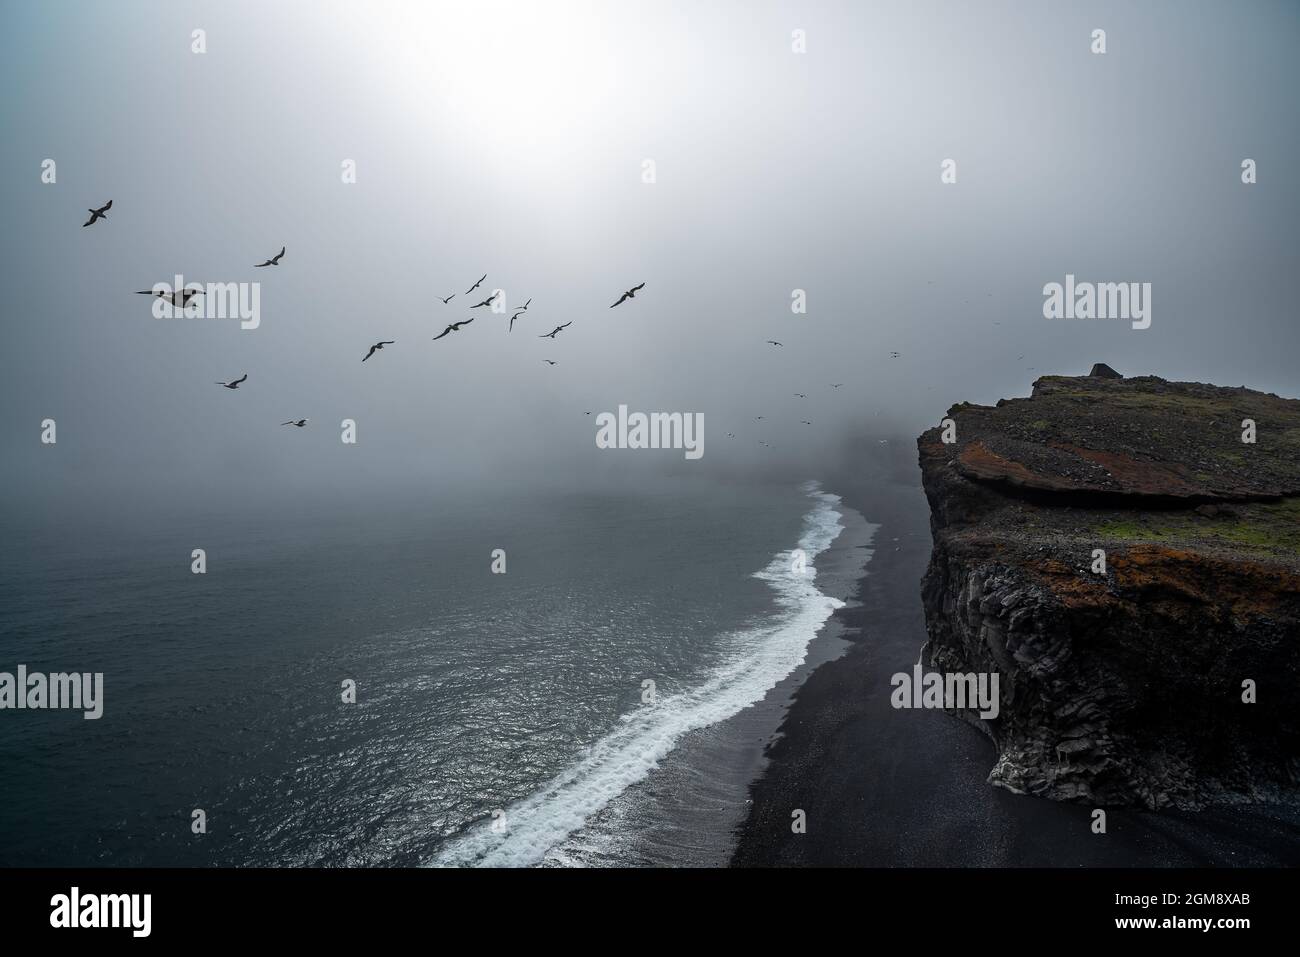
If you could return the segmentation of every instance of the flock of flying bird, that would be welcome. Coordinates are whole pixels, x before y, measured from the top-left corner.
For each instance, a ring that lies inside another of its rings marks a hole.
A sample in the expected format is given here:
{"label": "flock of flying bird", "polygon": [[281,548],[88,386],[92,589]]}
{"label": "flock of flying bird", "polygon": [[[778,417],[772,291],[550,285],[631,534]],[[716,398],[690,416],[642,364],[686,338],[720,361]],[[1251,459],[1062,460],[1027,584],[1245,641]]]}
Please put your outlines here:
{"label": "flock of flying bird", "polygon": [[[174,306],[185,308],[193,298],[204,294],[200,288],[186,288],[170,292],[143,290],[136,293],[165,299]],[[107,214],[114,204],[111,200],[99,208],[88,208],[91,217],[83,224],[83,228],[102,220],[107,221]],[[474,322],[476,316],[449,324],[439,335],[432,337],[436,341]],[[532,300],[531,296],[524,304],[512,312],[507,330],[512,332],[514,323],[529,310]],[[283,246],[278,253],[261,263],[255,264],[254,268],[279,266],[287,248]],[[374,343],[361,361],[366,361],[387,346],[396,345],[395,340],[386,340]],[[632,298],[646,285],[642,282],[624,292],[610,308],[615,307]],[[249,377],[245,373],[238,378],[214,383],[229,390],[237,390]],[[492,306],[500,294],[499,290],[469,308],[476,309]],[[571,320],[538,337],[554,340],[558,334],[573,324]],[[310,418],[302,418],[281,423],[282,426],[304,427]],[[483,284],[487,277],[485,272],[463,295],[470,295]],[[437,297],[446,306],[457,296],[453,293],[446,297]],[[550,367],[557,364],[556,360],[543,359]]]}
{"label": "flock of flying bird", "polygon": [[[436,341],[474,322],[476,317],[472,317],[447,325],[443,332],[432,338]],[[508,331],[512,331],[515,321],[527,312],[532,302],[532,296],[524,304],[513,311],[508,324]],[[548,333],[542,334],[538,338],[549,338],[554,340],[558,333],[572,325],[572,320],[556,327]],[[635,296],[636,292],[644,287],[644,282],[626,292],[610,309]],[[499,295],[498,291],[487,298],[469,308],[476,309],[492,306]],[[464,294],[469,295],[487,279],[486,272]],[[392,345],[394,342],[381,342],[373,346],[363,361],[385,345]],[[447,297],[437,297],[446,306],[457,295],[453,293]],[[555,365],[557,361],[542,359],[549,365]]]}
{"label": "flock of flying bird", "polygon": [[[185,308],[194,297],[203,294],[201,289],[187,288],[170,292],[143,290],[136,293],[165,299],[174,306]],[[99,208],[88,208],[91,217],[83,224],[83,228],[102,220],[107,221],[107,214],[113,204],[111,200]],[[433,337],[434,342],[474,322],[476,316],[449,324],[439,335]],[[644,281],[625,291],[609,308],[614,308],[635,297],[646,286]],[[396,345],[395,339],[373,343],[361,361],[365,362],[387,346]],[[527,312],[532,301],[532,296],[512,313],[507,330],[512,332],[515,321]],[[255,264],[254,268],[279,266],[287,248],[283,246],[278,253],[261,263]],[[228,390],[237,390],[249,377],[245,373],[238,378],[214,383]],[[539,337],[554,340],[558,334],[573,324],[571,319]],[[499,290],[469,308],[474,309],[491,307],[500,294]],[[305,427],[310,418],[301,418],[282,422],[281,426]],[[463,295],[470,295],[483,284],[487,277],[485,272]],[[458,294],[453,293],[446,297],[435,297],[447,306]],[[765,340],[772,346],[783,347],[784,343],[774,340]],[[542,359],[547,364],[554,367],[556,360]],[[891,351],[890,358],[900,358],[900,353]],[[831,388],[840,388],[844,383],[831,383]],[[804,399],[807,394],[795,393],[795,398]],[[810,420],[800,420],[801,424],[812,425]],[[759,440],[760,445],[771,447],[766,441]],[[759,422],[766,417],[759,415],[754,419]],[[734,437],[734,433],[728,432],[726,437]]]}

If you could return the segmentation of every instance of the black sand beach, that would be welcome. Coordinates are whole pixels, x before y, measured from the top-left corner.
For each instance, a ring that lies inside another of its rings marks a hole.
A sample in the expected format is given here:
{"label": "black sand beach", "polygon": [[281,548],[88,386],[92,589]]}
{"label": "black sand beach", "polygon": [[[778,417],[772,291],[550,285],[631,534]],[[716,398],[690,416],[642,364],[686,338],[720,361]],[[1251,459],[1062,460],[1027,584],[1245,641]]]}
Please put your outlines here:
{"label": "black sand beach", "polygon": [[[889,699],[891,675],[912,668],[926,636],[919,586],[930,552],[929,509],[913,465],[914,481],[898,478],[904,467],[830,478],[824,486],[881,527],[875,537],[875,552],[853,602],[836,613],[852,646],[844,655],[816,667],[797,691],[776,739],[767,747],[767,767],[751,788],[752,810],[739,830],[732,866],[854,866],[877,867],[1002,866],[1066,867],[1209,866],[1293,866],[1300,863],[1300,809],[1293,807],[1229,807],[1194,813],[1109,809],[1107,834],[1090,832],[1091,808],[1014,795],[985,783],[996,756],[991,742],[976,729],[940,711],[892,709]],[[806,834],[792,832],[792,811],[806,812]]]}

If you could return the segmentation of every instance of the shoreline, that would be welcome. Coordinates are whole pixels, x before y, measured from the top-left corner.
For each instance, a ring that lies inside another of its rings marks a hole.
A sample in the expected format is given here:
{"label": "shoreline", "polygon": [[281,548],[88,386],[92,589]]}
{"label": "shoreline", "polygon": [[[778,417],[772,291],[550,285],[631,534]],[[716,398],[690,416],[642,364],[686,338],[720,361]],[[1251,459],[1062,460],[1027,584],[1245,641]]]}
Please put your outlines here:
{"label": "shoreline", "polygon": [[[747,817],[749,789],[767,766],[766,748],[777,734],[795,691],[814,670],[846,653],[851,646],[838,615],[841,608],[828,617],[809,640],[801,662],[756,701],[726,719],[686,733],[651,773],[614,798],[578,832],[548,854],[552,861],[593,866],[725,867],[735,851],[737,830]],[[833,542],[816,557],[818,591],[852,605],[852,592],[865,562],[868,568],[876,547],[877,526],[843,500],[836,505],[842,527]],[[597,851],[603,837],[611,842]],[[870,550],[864,559],[859,550]]]}
{"label": "shoreline", "polygon": [[[1288,805],[1235,806],[1181,813],[1109,807],[1107,834],[1091,833],[1091,807],[1016,795],[986,783],[997,754],[991,740],[979,730],[942,711],[892,709],[890,676],[911,670],[927,634],[919,584],[930,554],[929,510],[917,473],[914,485],[896,476],[843,475],[827,477],[822,487],[877,526],[873,556],[844,607],[836,611],[827,626],[850,645],[844,653],[811,668],[789,697],[783,721],[764,749],[759,773],[750,786],[750,811],[736,829],[731,866],[985,867],[1294,866],[1300,863],[1300,808]],[[806,813],[806,833],[792,833],[791,813],[798,808]]]}

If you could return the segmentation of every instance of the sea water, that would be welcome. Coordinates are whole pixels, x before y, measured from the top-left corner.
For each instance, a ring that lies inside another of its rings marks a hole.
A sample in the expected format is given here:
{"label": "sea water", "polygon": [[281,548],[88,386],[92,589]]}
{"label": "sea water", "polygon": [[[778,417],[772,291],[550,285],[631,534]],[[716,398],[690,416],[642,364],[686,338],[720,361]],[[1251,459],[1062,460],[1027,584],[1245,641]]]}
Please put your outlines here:
{"label": "sea water", "polygon": [[[63,527],[56,521],[6,515],[0,562],[0,664],[50,672],[104,672],[103,717],[87,722],[76,712],[26,711],[0,713],[0,865],[484,865],[678,863],[673,841],[647,840],[689,817],[692,837],[681,863],[722,863],[752,764],[717,762],[725,733],[804,663],[813,640],[840,602],[818,565],[845,529],[847,509],[817,485],[745,485],[665,480],[661,487],[633,492],[592,491],[449,503],[437,497],[367,503],[365,509],[318,507],[149,527]],[[700,778],[699,801],[688,788],[658,800],[655,775]],[[193,574],[190,555],[197,545],[205,549],[207,572]],[[870,528],[853,515],[859,542],[870,541]],[[674,761],[692,752],[712,767]]]}

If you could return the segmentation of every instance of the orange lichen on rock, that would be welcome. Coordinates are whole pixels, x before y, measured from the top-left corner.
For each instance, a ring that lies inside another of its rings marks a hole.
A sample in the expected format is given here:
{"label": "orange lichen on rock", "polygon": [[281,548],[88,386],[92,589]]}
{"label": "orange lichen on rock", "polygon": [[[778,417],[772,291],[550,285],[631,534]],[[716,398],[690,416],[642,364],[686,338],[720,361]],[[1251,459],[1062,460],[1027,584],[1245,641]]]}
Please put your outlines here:
{"label": "orange lichen on rock", "polygon": [[1115,600],[1109,592],[1104,578],[1087,575],[1057,559],[1025,562],[1024,568],[1065,607],[1075,609],[1102,605]]}
{"label": "orange lichen on rock", "polygon": [[1139,544],[1109,558],[1119,588],[1147,591],[1157,590],[1178,595],[1202,605],[1226,608],[1234,615],[1272,615],[1300,600],[1300,577],[1287,569],[1266,563],[1225,560],[1191,551],[1152,544]]}
{"label": "orange lichen on rock", "polygon": [[1101,466],[1119,483],[1128,490],[1138,494],[1183,497],[1206,494],[1209,490],[1203,486],[1191,484],[1175,468],[1152,462],[1142,461],[1121,453],[1101,451],[1062,444],[1055,447]]}
{"label": "orange lichen on rock", "polygon": [[958,457],[958,469],[969,477],[989,481],[1004,481],[1031,488],[1054,488],[1060,485],[1047,477],[1039,476],[1021,463],[1013,461],[990,450],[982,442],[974,441],[964,447]]}

